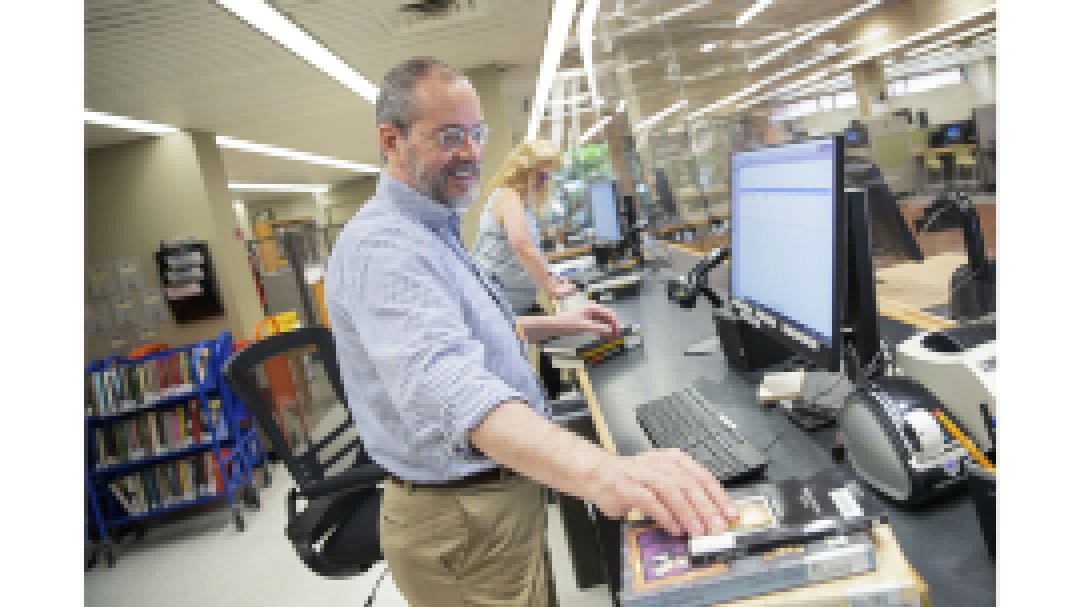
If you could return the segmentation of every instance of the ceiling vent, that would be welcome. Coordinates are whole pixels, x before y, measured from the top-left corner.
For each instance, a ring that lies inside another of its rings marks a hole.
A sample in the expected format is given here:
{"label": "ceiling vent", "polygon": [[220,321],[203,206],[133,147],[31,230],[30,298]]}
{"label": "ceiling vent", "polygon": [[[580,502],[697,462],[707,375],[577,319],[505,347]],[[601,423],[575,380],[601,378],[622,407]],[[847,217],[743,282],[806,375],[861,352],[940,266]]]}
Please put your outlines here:
{"label": "ceiling vent", "polygon": [[397,25],[400,32],[405,33],[413,33],[425,30],[445,28],[455,26],[464,26],[478,18],[488,17],[489,13],[488,0],[416,0],[399,5],[398,10]]}

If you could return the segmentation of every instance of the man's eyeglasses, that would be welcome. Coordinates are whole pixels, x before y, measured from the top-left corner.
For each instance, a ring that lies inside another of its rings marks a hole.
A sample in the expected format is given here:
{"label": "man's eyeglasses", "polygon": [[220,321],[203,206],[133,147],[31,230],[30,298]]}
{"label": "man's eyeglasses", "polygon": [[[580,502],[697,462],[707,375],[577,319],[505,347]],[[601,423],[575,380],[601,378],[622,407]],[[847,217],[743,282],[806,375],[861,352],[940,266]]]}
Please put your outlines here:
{"label": "man's eyeglasses", "polygon": [[451,125],[442,127],[434,131],[433,135],[440,148],[445,152],[449,152],[457,149],[465,143],[467,136],[477,145],[482,146],[486,144],[489,134],[489,129],[488,125],[482,123],[471,127],[466,127],[458,125]]}

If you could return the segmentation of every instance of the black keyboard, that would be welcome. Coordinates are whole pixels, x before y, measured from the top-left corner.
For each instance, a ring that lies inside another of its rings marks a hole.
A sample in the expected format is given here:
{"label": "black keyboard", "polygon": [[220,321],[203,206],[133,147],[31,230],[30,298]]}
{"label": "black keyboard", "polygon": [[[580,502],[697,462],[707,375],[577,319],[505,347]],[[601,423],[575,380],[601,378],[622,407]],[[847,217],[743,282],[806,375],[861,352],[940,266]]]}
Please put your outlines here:
{"label": "black keyboard", "polygon": [[764,454],[746,440],[738,431],[734,423],[701,396],[695,388],[690,388],[638,405],[636,412],[638,421],[655,447],[681,449],[706,468],[721,482],[734,482],[747,479],[760,474],[767,464]]}

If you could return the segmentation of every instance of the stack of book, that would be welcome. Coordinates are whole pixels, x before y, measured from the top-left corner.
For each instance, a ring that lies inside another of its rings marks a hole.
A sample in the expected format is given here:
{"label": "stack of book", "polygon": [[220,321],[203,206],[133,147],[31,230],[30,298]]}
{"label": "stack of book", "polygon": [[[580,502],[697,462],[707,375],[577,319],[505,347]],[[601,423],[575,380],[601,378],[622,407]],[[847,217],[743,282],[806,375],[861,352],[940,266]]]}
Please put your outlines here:
{"label": "stack of book", "polygon": [[193,501],[199,498],[220,494],[224,488],[218,470],[218,461],[212,452],[206,451],[186,457],[144,467],[128,475],[113,479],[108,482],[109,489],[127,515],[142,515],[151,511]]}
{"label": "stack of book", "polygon": [[138,412],[104,425],[94,426],[93,432],[97,455],[95,466],[100,470],[115,465],[136,462],[144,458],[168,454],[172,452],[211,444],[211,428],[215,432],[219,441],[228,439],[228,422],[224,417],[219,399],[209,399],[210,416],[204,415],[197,397],[186,401],[153,410]]}
{"label": "stack of book", "polygon": [[157,402],[193,392],[201,382],[205,381],[207,354],[204,349],[195,348],[191,351],[183,350],[115,366],[86,374],[86,414],[93,416],[109,416],[153,406]]}
{"label": "stack of book", "polygon": [[[807,530],[807,536],[828,521],[881,519],[882,505],[858,483],[829,470],[805,480],[782,481],[732,493],[740,512],[739,518],[727,533],[708,540],[728,551],[726,558],[701,558],[699,538],[673,537],[648,521],[627,521],[623,525],[622,604],[628,607],[647,607],[673,605],[701,607],[867,574],[876,570],[884,525],[867,525],[865,531],[833,535],[778,545],[773,544],[759,550],[749,549],[732,556],[730,548],[749,538],[766,536],[771,533]],[[916,602],[887,601],[867,603],[877,605],[918,605],[916,592]],[[800,604],[798,597],[785,604]]]}
{"label": "stack of book", "polygon": [[571,369],[594,365],[626,351],[639,347],[643,343],[639,324],[631,324],[623,327],[619,335],[611,339],[602,339],[590,333],[573,336],[559,337],[541,344],[541,350],[552,358],[553,367]]}

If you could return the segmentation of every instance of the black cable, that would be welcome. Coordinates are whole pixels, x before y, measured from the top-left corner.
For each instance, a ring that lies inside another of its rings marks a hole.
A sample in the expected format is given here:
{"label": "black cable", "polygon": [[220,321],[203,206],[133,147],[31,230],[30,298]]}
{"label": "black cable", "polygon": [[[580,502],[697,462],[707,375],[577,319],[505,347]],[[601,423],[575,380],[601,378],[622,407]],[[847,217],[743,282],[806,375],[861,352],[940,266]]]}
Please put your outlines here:
{"label": "black cable", "polygon": [[389,570],[389,566],[388,563],[376,580],[364,605],[364,607],[371,607],[375,598],[378,587],[383,578]]}

